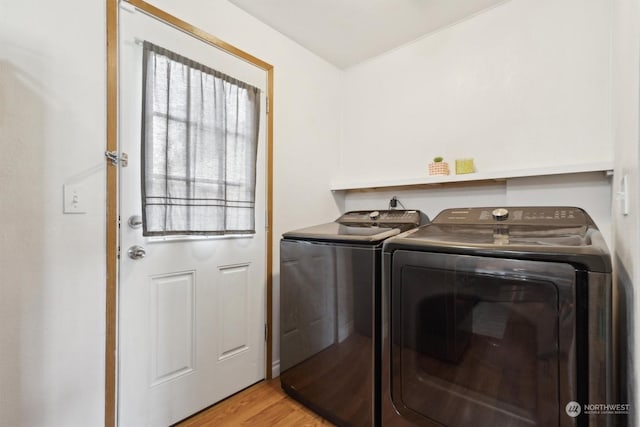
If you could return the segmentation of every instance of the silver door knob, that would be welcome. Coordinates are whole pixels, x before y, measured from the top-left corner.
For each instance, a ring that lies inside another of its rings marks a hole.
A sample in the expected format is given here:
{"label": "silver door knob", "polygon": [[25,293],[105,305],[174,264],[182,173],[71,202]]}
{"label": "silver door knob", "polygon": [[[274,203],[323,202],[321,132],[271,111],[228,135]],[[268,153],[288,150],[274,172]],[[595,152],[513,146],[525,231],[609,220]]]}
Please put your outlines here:
{"label": "silver door knob", "polygon": [[141,246],[136,245],[131,247],[130,247],[127,252],[127,253],[130,258],[135,260],[144,258],[146,254],[146,253],[145,249]]}
{"label": "silver door knob", "polygon": [[131,228],[136,229],[141,227],[142,225],[142,217],[139,215],[132,215],[128,220],[128,224]]}

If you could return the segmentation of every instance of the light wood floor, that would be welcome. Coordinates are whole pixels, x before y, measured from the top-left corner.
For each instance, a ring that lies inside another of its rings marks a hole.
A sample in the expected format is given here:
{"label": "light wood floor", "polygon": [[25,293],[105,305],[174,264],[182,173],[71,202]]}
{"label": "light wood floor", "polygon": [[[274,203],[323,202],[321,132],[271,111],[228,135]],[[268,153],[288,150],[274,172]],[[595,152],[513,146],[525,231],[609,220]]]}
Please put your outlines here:
{"label": "light wood floor", "polygon": [[280,388],[280,380],[276,379],[261,382],[236,394],[204,411],[176,425],[178,427],[213,426],[241,426],[245,425],[254,427],[269,426],[284,426],[307,427],[322,426],[329,427],[333,425],[286,395]]}

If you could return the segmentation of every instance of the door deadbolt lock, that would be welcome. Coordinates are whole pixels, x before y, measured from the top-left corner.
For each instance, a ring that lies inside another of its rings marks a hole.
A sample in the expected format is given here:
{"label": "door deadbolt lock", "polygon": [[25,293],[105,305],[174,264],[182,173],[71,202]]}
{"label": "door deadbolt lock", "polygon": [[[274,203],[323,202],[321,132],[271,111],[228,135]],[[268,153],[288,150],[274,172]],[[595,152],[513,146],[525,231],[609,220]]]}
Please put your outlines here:
{"label": "door deadbolt lock", "polygon": [[144,258],[146,256],[146,252],[144,248],[141,246],[136,245],[131,247],[127,250],[128,257],[135,260]]}

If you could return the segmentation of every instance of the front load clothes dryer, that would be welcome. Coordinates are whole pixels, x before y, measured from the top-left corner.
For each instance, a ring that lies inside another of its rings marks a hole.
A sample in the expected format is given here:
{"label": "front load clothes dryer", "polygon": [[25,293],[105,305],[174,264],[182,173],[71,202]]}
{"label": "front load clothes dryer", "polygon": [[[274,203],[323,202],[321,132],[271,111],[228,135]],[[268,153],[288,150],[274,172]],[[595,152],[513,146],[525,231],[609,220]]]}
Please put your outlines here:
{"label": "front load clothes dryer", "polygon": [[290,232],[284,234],[280,246],[280,351],[281,385],[285,392],[327,419],[340,426],[369,426],[373,424],[373,387],[374,377],[373,348],[374,316],[381,314],[373,308],[374,292],[381,292],[381,247],[385,239],[418,226],[426,221],[426,216],[415,210],[391,210],[387,211],[355,211],[346,213],[333,222]]}
{"label": "front load clothes dryer", "polygon": [[376,347],[381,359],[382,384],[379,389],[382,426],[398,426],[600,426],[613,425],[615,416],[595,405],[615,404],[612,371],[611,259],[605,243],[593,220],[581,209],[572,207],[451,208],[442,212],[431,223],[385,241],[383,251],[382,329]]}

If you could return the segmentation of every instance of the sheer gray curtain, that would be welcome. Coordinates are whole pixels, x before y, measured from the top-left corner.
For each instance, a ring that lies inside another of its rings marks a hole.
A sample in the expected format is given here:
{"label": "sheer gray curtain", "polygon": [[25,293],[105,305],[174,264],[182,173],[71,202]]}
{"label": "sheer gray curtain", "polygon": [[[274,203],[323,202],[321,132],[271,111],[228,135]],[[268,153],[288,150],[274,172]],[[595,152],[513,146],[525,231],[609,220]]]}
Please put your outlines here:
{"label": "sheer gray curtain", "polygon": [[260,100],[259,89],[165,49],[145,41],[143,49],[142,188],[143,234],[147,236],[160,235],[193,235],[246,234],[255,232],[255,189]]}

